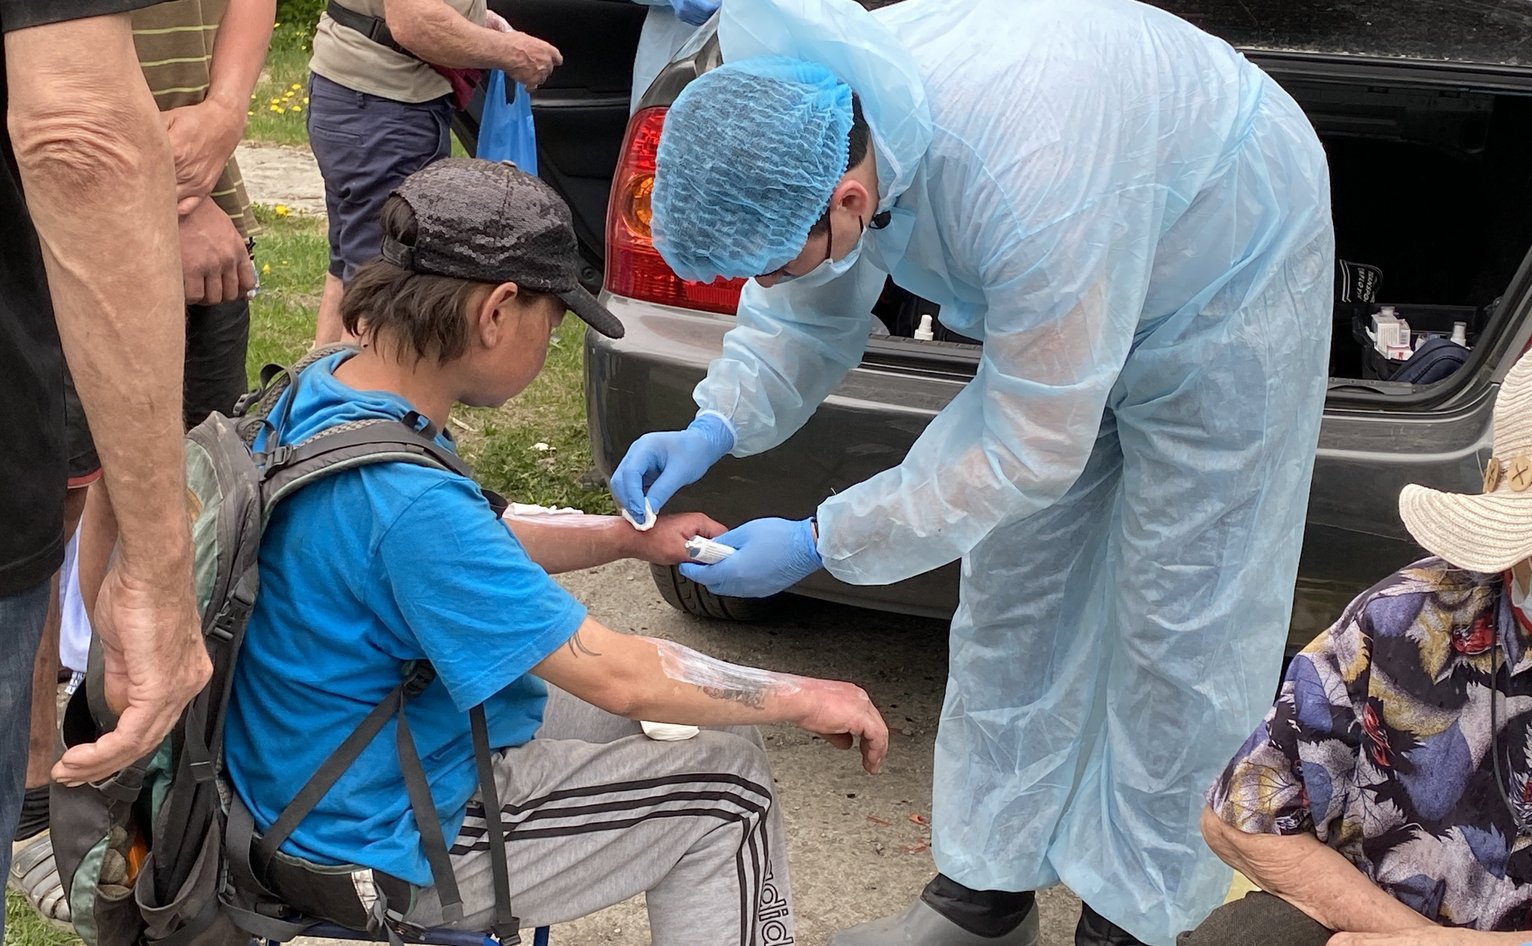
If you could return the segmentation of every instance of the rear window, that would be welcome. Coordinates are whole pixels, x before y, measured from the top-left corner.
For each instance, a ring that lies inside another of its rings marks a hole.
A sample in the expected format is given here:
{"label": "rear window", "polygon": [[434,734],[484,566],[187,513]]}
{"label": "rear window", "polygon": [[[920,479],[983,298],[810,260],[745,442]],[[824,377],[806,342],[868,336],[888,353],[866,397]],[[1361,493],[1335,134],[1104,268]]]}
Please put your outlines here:
{"label": "rear window", "polygon": [[1260,50],[1320,52],[1374,57],[1532,66],[1532,0],[1390,0],[1381,3],[1362,0],[1149,0],[1239,47]]}

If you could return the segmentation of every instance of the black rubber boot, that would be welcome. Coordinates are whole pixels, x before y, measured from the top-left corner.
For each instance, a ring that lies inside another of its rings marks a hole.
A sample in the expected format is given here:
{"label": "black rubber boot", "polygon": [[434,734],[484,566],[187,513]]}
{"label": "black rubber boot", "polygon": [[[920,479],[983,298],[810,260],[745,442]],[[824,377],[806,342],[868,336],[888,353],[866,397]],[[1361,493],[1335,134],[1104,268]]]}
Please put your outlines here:
{"label": "black rubber boot", "polygon": [[1087,904],[1082,902],[1081,916],[1077,925],[1075,940],[1076,946],[1147,946],[1130,933],[1100,915]]}
{"label": "black rubber boot", "polygon": [[828,946],[1038,946],[1039,922],[1033,892],[975,891],[939,874],[926,887],[917,901],[901,914],[864,923],[832,935]]}

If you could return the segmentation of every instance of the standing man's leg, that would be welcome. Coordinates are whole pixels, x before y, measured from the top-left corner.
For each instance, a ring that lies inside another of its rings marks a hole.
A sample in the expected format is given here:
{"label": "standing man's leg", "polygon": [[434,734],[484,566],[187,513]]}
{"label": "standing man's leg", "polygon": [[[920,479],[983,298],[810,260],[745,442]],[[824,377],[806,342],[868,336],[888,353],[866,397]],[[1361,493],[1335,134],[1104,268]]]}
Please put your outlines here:
{"label": "standing man's leg", "polygon": [[[57,727],[57,688],[60,669],[60,576],[55,575],[51,583],[47,615],[34,664],[24,803],[14,840],[25,840],[47,830],[50,772],[56,759]],[[72,380],[65,370],[65,440],[68,482],[62,527],[66,541],[75,534],[81,520],[89,487],[100,479],[101,467],[85,414]]]}
{"label": "standing man's leg", "polygon": [[229,413],[238,399],[247,389],[246,358],[249,336],[250,312],[248,299],[240,299],[212,306],[193,305],[187,307],[186,318],[187,335],[183,395],[183,421],[189,430],[213,412]]}
{"label": "standing man's leg", "polygon": [[1060,503],[1025,519],[996,528],[963,561],[961,603],[952,625],[948,683],[936,746],[933,785],[933,855],[940,874],[906,912],[836,932],[830,946],[1033,946],[1039,937],[1033,891],[1058,883],[1058,874],[1047,855],[1061,816],[1074,792],[1081,757],[1103,722],[1091,709],[1103,676],[1100,661],[1105,593],[1101,577],[1110,522],[1120,488],[1121,460],[1114,421],[1105,416],[1088,466]]}
{"label": "standing man's leg", "polygon": [[1325,386],[1333,244],[1327,231],[1277,262],[1255,282],[1241,278],[1199,310],[1177,313],[1143,339],[1130,356],[1111,397],[1123,451],[1123,506],[1112,542],[1107,586],[1114,596],[1113,631],[1102,651],[1107,736],[1086,761],[1078,794],[1058,834],[1052,859],[1063,880],[1088,905],[1076,939],[1079,944],[1145,943],[1166,946],[1224,899],[1232,873],[1203,844],[1199,826],[1206,788],[1269,707],[1285,643]]}
{"label": "standing man's leg", "polygon": [[355,91],[317,75],[311,77],[307,124],[311,146],[323,178],[329,229],[330,261],[316,327],[316,345],[330,344],[344,339],[339,309],[344,285],[358,267],[381,254],[380,210],[394,188],[413,172],[450,154],[451,101],[445,97],[414,105]]}
{"label": "standing man's leg", "polygon": [[[51,582],[45,581],[34,587],[14,595],[0,597],[0,634],[6,643],[0,647],[0,779],[0,866],[9,871],[13,836],[20,814],[27,768],[28,735],[32,706],[32,683],[35,659],[46,615]],[[4,921],[0,916],[0,940],[4,940]]]}
{"label": "standing man's leg", "polygon": [[[508,846],[512,903],[527,927],[566,922],[646,892],[653,946],[785,946],[796,942],[782,818],[761,738],[753,729],[707,730],[684,742],[656,742],[643,736],[637,723],[607,714],[552,687],[544,726],[532,743],[500,754],[496,767],[502,812],[488,823],[475,802],[451,853],[465,907],[464,928],[487,929],[493,917],[493,897],[486,830],[504,830]],[[425,891],[407,920],[433,926],[442,920],[433,890]]]}

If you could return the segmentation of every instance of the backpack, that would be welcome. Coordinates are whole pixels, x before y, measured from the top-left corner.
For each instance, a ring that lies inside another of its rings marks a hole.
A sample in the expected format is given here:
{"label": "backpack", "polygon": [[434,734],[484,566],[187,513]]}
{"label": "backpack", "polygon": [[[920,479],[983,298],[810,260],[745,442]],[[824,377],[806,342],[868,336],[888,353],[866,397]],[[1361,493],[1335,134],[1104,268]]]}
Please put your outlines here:
{"label": "backpack", "polygon": [[[263,836],[223,778],[222,730],[236,662],[259,586],[258,559],[262,534],[276,505],[308,484],[343,471],[373,463],[416,463],[470,475],[460,458],[411,426],[420,416],[342,423],[295,445],[280,444],[292,396],[273,419],[271,412],[284,393],[297,388],[306,366],[345,347],[333,346],[312,352],[293,367],[267,366],[257,389],[241,398],[230,416],[214,413],[186,435],[185,457],[196,598],[213,671],[207,686],[190,702],[174,729],[154,752],[107,780],[73,787],[53,783],[50,793],[52,845],[76,931],[87,946],[247,946],[252,936],[287,940],[321,919],[398,941],[417,932],[402,922],[413,892],[407,883],[360,866],[323,867],[277,852],[287,837],[391,718],[396,718],[400,763],[431,871],[449,922],[462,917],[461,902],[430,791],[403,714],[404,704],[433,681],[435,673],[425,661],[401,666],[401,682],[315,772]],[[61,735],[66,746],[93,740],[116,723],[105,702],[99,644],[94,642],[86,679],[61,714]],[[506,945],[519,943],[519,922],[511,911],[503,832],[490,832],[496,899],[494,931]],[[485,811],[499,810],[482,706],[469,714]],[[504,499],[484,491],[496,516],[505,510]],[[261,452],[254,447],[262,431],[269,433]]]}

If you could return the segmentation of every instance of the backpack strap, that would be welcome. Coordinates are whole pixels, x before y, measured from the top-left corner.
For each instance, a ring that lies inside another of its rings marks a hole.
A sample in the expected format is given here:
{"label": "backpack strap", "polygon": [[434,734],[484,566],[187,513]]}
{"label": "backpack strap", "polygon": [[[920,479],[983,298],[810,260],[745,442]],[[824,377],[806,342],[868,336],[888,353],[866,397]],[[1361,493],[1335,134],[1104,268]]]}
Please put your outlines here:
{"label": "backpack strap", "polygon": [[489,845],[495,907],[493,931],[502,946],[517,946],[520,942],[520,919],[514,915],[511,904],[508,857],[506,849],[505,833],[500,820],[500,805],[493,767],[483,704],[479,704],[470,711],[470,718],[475,760],[480,784],[480,795],[485,814],[487,837]]}
{"label": "backpack strap", "polygon": [[356,346],[347,344],[333,344],[310,349],[293,365],[268,364],[261,369],[259,386],[238,398],[230,417],[241,419],[238,428],[247,447],[251,447],[259,433],[267,424],[267,419],[278,400],[296,381],[297,377],[308,367],[318,361],[340,352],[357,352]]}

